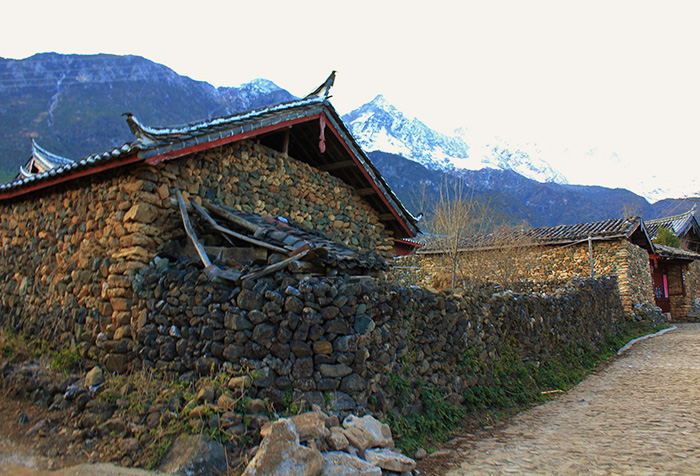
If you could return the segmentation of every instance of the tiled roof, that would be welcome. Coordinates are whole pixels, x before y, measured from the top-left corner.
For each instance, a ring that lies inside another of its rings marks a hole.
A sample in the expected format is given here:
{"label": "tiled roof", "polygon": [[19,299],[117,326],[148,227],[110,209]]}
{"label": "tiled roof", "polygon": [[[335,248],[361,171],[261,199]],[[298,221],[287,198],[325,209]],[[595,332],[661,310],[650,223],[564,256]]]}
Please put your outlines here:
{"label": "tiled roof", "polygon": [[[464,251],[472,251],[524,246],[564,245],[585,241],[589,239],[597,241],[622,238],[629,239],[647,249],[651,250],[652,246],[640,217],[631,217],[626,219],[616,219],[573,225],[561,225],[553,227],[545,227],[526,230],[520,230],[467,237],[461,241],[459,248]],[[439,253],[445,251],[436,247],[434,243],[438,243],[438,247],[441,240],[432,240],[427,236],[421,239],[425,246],[416,253]]]}
{"label": "tiled roof", "polygon": [[654,244],[654,248],[657,254],[663,258],[673,259],[700,260],[700,254],[696,253],[692,251],[659,244]]}
{"label": "tiled roof", "polygon": [[677,236],[681,236],[692,227],[700,229],[697,220],[694,216],[696,207],[694,205],[693,208],[682,214],[651,220],[645,220],[645,225],[651,238],[655,239],[660,228],[665,228],[673,232]]}
{"label": "tiled roof", "polygon": [[0,185],[0,199],[6,199],[60,182],[135,162],[154,164],[250,137],[261,137],[280,147],[284,131],[291,130],[292,139],[289,143],[289,155],[338,177],[356,190],[378,212],[380,220],[398,238],[412,236],[418,232],[417,221],[403,205],[356,142],[328,100],[328,93],[334,79],[334,72],[317,90],[302,99],[235,115],[168,128],[149,127],[142,124],[130,113],[125,114],[130,129],[136,136],[135,140],[120,147],[74,161],[65,158],[63,162],[56,160],[54,166],[42,171],[27,170],[12,182]]}

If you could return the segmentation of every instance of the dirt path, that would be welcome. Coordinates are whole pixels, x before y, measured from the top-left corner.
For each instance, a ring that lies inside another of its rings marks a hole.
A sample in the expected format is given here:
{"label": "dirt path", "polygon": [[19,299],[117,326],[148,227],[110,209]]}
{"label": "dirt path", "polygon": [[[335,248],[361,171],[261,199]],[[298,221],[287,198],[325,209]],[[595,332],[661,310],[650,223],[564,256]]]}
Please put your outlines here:
{"label": "dirt path", "polygon": [[558,399],[536,407],[515,417],[509,423],[486,438],[473,441],[465,439],[459,451],[460,468],[447,471],[447,476],[462,476],[476,474],[592,474],[596,475],[619,474],[625,475],[700,474],[700,324],[680,324],[676,330],[637,343],[605,369],[588,377],[579,385]]}

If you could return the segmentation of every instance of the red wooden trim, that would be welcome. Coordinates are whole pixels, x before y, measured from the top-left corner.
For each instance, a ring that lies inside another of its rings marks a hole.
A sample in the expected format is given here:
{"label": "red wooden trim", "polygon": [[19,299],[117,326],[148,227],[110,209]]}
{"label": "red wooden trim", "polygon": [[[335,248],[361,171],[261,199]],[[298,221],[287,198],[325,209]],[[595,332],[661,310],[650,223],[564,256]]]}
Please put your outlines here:
{"label": "red wooden trim", "polygon": [[301,123],[318,119],[321,115],[320,113],[310,116],[306,116],[253,130],[241,133],[220,139],[175,150],[151,157],[145,160],[150,165],[154,165],[164,161],[171,160],[180,157],[212,148],[256,136]]}
{"label": "red wooden trim", "polygon": [[[414,235],[410,230],[408,226],[398,213],[398,212],[390,203],[385,195],[380,189],[364,167],[359,161],[347,143],[342,138],[339,133],[330,121],[327,121],[327,126],[332,132],[350,155],[357,165],[359,169],[363,174],[398,221],[407,233],[409,237],[413,237]],[[325,116],[326,112],[320,113]]]}
{"label": "red wooden trim", "polygon": [[49,179],[36,181],[24,186],[15,187],[9,190],[0,191],[0,200],[8,199],[24,195],[39,190],[72,180],[102,172],[111,169],[141,161],[141,160],[135,152],[118,159],[107,160],[105,163],[92,166],[87,165],[75,171],[57,175]]}

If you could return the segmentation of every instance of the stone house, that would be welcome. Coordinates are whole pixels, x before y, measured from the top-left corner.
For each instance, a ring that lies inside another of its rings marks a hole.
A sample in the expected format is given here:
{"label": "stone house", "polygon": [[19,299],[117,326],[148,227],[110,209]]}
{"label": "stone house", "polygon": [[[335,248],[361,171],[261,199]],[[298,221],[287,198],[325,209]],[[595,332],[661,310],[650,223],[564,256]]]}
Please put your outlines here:
{"label": "stone house", "polygon": [[652,220],[645,220],[645,225],[652,240],[656,239],[659,229],[664,228],[674,233],[680,240],[681,248],[700,254],[700,223],[695,215],[696,209],[694,205],[691,209],[684,213],[672,216],[660,218]]}
{"label": "stone house", "polygon": [[[538,283],[563,281],[576,277],[616,275],[620,296],[625,312],[631,315],[642,314],[655,305],[651,277],[649,270],[649,255],[656,251],[641,219],[636,216],[626,219],[615,219],[589,223],[504,232],[469,237],[461,241],[458,251],[458,275],[467,280],[479,279],[499,282],[528,281]],[[444,288],[446,281],[440,282],[439,277],[444,275],[446,252],[431,245],[429,239],[423,239],[424,245],[415,252],[415,259],[421,264],[424,284]]]}
{"label": "stone house", "polygon": [[687,315],[693,301],[700,298],[700,225],[695,214],[696,206],[682,214],[645,221],[651,240],[656,240],[659,229],[665,228],[673,232],[680,239],[680,248],[676,248],[655,244],[656,253],[650,256],[656,303],[665,312],[670,312],[672,316],[683,316]]}
{"label": "stone house", "polygon": [[[277,227],[287,222],[345,248],[337,256],[346,256],[349,250],[387,257],[407,246],[406,241],[418,231],[417,224],[352,137],[327,98],[334,74],[320,88],[302,99],[258,110],[172,128],[147,127],[129,113],[125,118],[136,139],[112,150],[75,160],[57,156],[34,144],[32,156],[15,180],[0,186],[0,266],[4,267],[0,284],[1,305],[7,319],[28,319],[55,337],[93,335],[101,329],[116,339],[135,333],[135,317],[140,306],[134,294],[134,280],[139,272],[152,266],[157,255],[174,243],[187,240],[176,195],[189,205],[211,203],[246,216],[273,217]],[[284,235],[282,239],[297,241],[301,238]]]}

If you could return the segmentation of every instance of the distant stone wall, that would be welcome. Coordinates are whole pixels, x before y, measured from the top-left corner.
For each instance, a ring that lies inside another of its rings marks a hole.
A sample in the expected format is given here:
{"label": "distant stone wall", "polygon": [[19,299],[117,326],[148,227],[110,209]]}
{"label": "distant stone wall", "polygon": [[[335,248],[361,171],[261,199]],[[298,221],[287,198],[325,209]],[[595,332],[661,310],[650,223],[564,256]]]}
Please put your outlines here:
{"label": "distant stone wall", "polygon": [[[345,183],[325,172],[319,172],[306,164],[250,141],[245,141],[152,166],[140,166],[82,179],[0,203],[0,270],[0,302],[3,314],[2,320],[51,340],[61,337],[94,344],[100,332],[128,338],[138,306],[133,293],[134,276],[151,265],[154,257],[170,240],[184,241],[184,232],[178,208],[173,199],[176,188],[196,200],[200,197],[245,211],[285,216],[353,246],[390,254],[393,247],[391,235],[379,221],[377,213]],[[121,368],[134,357],[132,345],[121,344],[116,348],[100,348],[100,357],[112,354],[111,368]]]}
{"label": "distant stone wall", "polygon": [[[559,247],[540,247],[532,249],[517,248],[464,254],[459,257],[457,277],[468,281],[489,281],[505,284],[522,281],[545,283],[570,279],[576,277],[591,277],[591,264],[588,243]],[[625,240],[610,241],[592,241],[592,248],[594,276],[616,275],[621,300],[626,313],[635,314],[654,306],[653,289],[647,251]],[[402,257],[397,260],[397,266],[407,271],[399,274],[406,280],[437,289],[448,289],[451,285],[451,264],[448,258],[442,255],[416,254],[409,257]]]}

